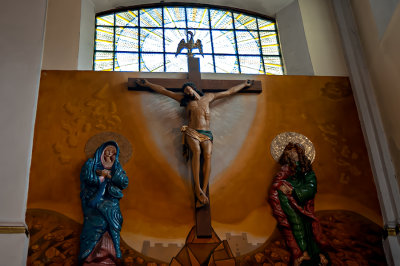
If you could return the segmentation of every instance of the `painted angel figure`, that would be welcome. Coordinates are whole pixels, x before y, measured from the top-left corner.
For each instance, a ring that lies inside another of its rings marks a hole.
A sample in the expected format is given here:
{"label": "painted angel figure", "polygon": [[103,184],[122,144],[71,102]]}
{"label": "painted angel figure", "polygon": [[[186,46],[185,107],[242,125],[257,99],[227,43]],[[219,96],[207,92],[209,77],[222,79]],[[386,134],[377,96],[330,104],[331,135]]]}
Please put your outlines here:
{"label": "painted angel figure", "polygon": [[320,247],[325,243],[321,240],[322,235],[319,222],[314,212],[314,198],[317,191],[317,181],[309,158],[305,155],[305,151],[301,144],[289,142],[284,148],[283,152],[279,159],[279,163],[281,168],[274,178],[270,191],[268,200],[272,208],[273,214],[278,223],[278,227],[284,238],[291,252],[294,266],[304,265],[328,265],[327,255],[322,253]]}
{"label": "painted angel figure", "polygon": [[93,263],[101,264],[116,265],[117,259],[121,258],[120,243],[120,233],[123,221],[119,205],[119,201],[123,196],[122,190],[128,186],[128,178],[119,161],[119,148],[116,142],[109,141],[102,144],[96,151],[93,158],[88,159],[82,168],[80,177],[81,185],[81,192],[80,194],[84,219],[83,228],[80,237],[80,243],[79,262],[83,265],[93,265]]}

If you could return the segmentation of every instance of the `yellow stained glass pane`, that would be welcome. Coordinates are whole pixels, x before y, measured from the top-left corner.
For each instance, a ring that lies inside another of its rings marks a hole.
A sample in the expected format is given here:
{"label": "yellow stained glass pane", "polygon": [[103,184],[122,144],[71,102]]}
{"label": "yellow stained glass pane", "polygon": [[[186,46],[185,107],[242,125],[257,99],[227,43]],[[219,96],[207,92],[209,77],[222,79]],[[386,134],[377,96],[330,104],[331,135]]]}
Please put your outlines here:
{"label": "yellow stained glass pane", "polygon": [[96,25],[109,26],[114,26],[114,14],[112,14],[108,15],[100,16],[96,17]]}
{"label": "yellow stained glass pane", "polygon": [[141,9],[140,12],[140,26],[143,27],[162,27],[162,8],[150,8],[148,9]]}
{"label": "yellow stained glass pane", "polygon": [[139,47],[138,33],[138,29],[136,28],[127,28],[119,27],[121,28],[116,28],[115,45],[115,50],[118,51],[128,51],[137,52]]}
{"label": "yellow stained glass pane", "polygon": [[274,57],[272,57],[264,56],[264,62],[265,70],[266,74],[273,75],[283,75],[283,67],[281,58],[276,56]]}
{"label": "yellow stained glass pane", "polygon": [[245,15],[241,13],[233,13],[235,25],[235,29],[258,30],[257,29],[257,22],[256,18],[251,16]]}
{"label": "yellow stained glass pane", "polygon": [[238,53],[241,54],[255,54],[260,55],[260,46],[259,42],[258,33],[257,31],[237,31],[236,33],[236,37],[238,49]]}
{"label": "yellow stained glass pane", "polygon": [[111,52],[95,52],[94,59],[94,70],[99,71],[113,71],[113,53]]}
{"label": "yellow stained glass pane", "polygon": [[96,30],[95,49],[96,50],[102,50],[111,51],[113,50],[114,32],[114,28],[112,27],[97,27]]}
{"label": "yellow stained glass pane", "polygon": [[183,7],[164,7],[164,27],[169,28],[186,28],[185,8]]}
{"label": "yellow stained glass pane", "polygon": [[204,8],[199,8],[191,7],[186,9],[187,14],[188,26],[190,28],[209,28],[209,24],[208,9]]}
{"label": "yellow stained glass pane", "polygon": [[233,23],[231,13],[230,11],[224,10],[210,9],[211,28],[216,29],[233,29]]}
{"label": "yellow stained glass pane", "polygon": [[115,22],[116,26],[121,26],[125,27],[127,26],[134,27],[138,26],[138,11],[136,10],[132,10],[134,11],[128,11],[116,13],[115,18],[116,21]]}
{"label": "yellow stained glass pane", "polygon": [[259,30],[270,30],[275,31],[276,29],[276,25],[274,21],[262,19],[258,18],[258,26]]}

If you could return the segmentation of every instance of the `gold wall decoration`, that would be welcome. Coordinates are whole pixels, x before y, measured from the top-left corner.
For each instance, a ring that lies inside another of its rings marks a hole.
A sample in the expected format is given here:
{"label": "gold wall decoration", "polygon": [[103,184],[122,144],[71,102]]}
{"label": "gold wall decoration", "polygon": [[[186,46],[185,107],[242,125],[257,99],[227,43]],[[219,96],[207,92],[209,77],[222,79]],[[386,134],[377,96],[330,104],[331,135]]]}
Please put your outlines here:
{"label": "gold wall decoration", "polygon": [[341,81],[331,82],[327,82],[323,88],[321,88],[322,95],[333,100],[340,100],[344,98],[348,97],[352,95],[352,90],[351,90],[349,82],[346,80],[339,80]]}
{"label": "gold wall decoration", "polygon": [[20,234],[24,233],[27,237],[29,236],[29,232],[27,227],[25,226],[0,226],[0,234]]}
{"label": "gold wall decoration", "polygon": [[53,145],[53,150],[61,163],[66,164],[70,163],[72,159],[72,156],[61,152],[66,149],[73,149],[77,147],[80,138],[87,137],[88,133],[94,130],[110,130],[114,131],[119,129],[121,122],[121,118],[119,117],[116,102],[108,99],[107,92],[110,88],[108,83],[105,83],[98,89],[86,97],[68,97],[62,100],[66,101],[61,103],[65,114],[58,122],[63,131],[58,140]]}
{"label": "gold wall decoration", "polygon": [[285,148],[289,142],[300,144],[303,147],[305,154],[310,161],[313,162],[315,158],[315,149],[313,143],[305,136],[299,133],[293,132],[283,132],[276,136],[272,141],[270,146],[270,150],[271,154],[275,161],[279,161],[279,159],[281,156]]}

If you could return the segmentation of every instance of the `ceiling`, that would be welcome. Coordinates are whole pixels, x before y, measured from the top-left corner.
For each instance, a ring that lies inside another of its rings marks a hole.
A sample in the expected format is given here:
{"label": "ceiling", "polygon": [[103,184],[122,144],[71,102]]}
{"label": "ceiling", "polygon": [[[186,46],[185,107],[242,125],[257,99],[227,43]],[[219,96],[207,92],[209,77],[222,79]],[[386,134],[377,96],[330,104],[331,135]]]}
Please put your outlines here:
{"label": "ceiling", "polygon": [[199,0],[195,1],[173,0],[174,1],[166,0],[157,1],[145,0],[92,0],[95,6],[95,11],[96,13],[118,8],[147,4],[156,3],[179,3],[181,2],[197,4],[207,4],[214,5],[227,6],[235,8],[242,9],[266,15],[270,17],[275,17],[278,12],[282,9],[287,6],[295,0]]}

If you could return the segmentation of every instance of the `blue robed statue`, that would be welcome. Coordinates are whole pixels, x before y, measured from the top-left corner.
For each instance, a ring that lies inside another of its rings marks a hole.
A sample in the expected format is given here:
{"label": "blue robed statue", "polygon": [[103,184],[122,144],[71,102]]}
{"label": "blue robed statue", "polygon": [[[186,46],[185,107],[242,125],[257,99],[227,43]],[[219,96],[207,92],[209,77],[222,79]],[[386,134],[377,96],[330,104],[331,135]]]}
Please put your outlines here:
{"label": "blue robed statue", "polygon": [[109,141],[102,144],[96,151],[93,158],[88,159],[82,168],[80,176],[81,188],[80,196],[81,198],[84,217],[83,227],[80,239],[80,249],[79,258],[80,264],[88,264],[93,265],[94,263],[105,264],[115,264],[117,258],[121,258],[120,243],[120,233],[123,220],[120,209],[119,201],[123,196],[122,190],[128,186],[128,178],[119,161],[119,148],[116,142]]}

